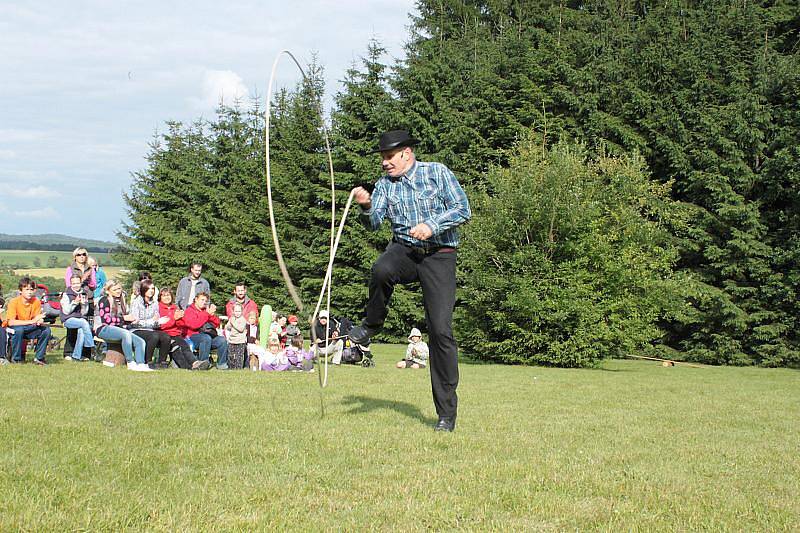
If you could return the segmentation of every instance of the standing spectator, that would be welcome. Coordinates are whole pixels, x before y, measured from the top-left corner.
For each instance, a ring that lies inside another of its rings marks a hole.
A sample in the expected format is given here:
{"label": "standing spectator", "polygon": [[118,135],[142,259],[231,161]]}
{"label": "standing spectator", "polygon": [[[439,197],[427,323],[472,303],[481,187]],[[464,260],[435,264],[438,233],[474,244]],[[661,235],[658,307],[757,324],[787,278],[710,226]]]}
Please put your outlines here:
{"label": "standing spectator", "polygon": [[342,340],[338,338],[338,324],[333,323],[329,324],[328,311],[322,310],[314,324],[315,345],[313,349],[315,357],[333,354],[331,361],[333,365],[339,365],[341,361],[344,344]]}
{"label": "standing spectator", "polygon": [[65,272],[65,287],[70,287],[72,275],[80,275],[83,288],[88,289],[87,294],[91,294],[91,299],[93,302],[94,292],[96,285],[95,271],[90,266],[88,262],[88,251],[84,248],[76,248],[73,252],[73,262],[67,268]]}
{"label": "standing spectator", "polygon": [[243,306],[237,302],[233,307],[233,316],[230,317],[225,327],[227,337],[228,347],[229,367],[236,369],[241,369],[245,367],[245,357],[247,353],[247,320],[243,315]]}
{"label": "standing spectator", "polygon": [[95,258],[90,255],[87,260],[88,264],[94,271],[96,286],[93,293],[93,297],[94,301],[98,301],[103,295],[103,290],[107,281],[107,277],[106,273]]}
{"label": "standing spectator", "polygon": [[196,359],[191,349],[185,339],[185,330],[182,319],[184,315],[184,311],[177,308],[173,301],[173,294],[171,288],[163,288],[160,293],[159,300],[159,316],[168,320],[161,325],[161,331],[170,336],[172,344],[170,350],[171,356],[173,361],[179,368],[195,370],[204,370],[209,368],[209,362]]}
{"label": "standing spectator", "polygon": [[233,306],[238,303],[243,307],[242,317],[248,317],[252,311],[258,314],[258,307],[256,303],[247,296],[247,287],[244,281],[238,281],[235,286],[233,296],[226,304],[226,315],[230,321],[233,314]]}
{"label": "standing spectator", "polygon": [[252,310],[247,316],[247,350],[249,361],[249,368],[254,371],[258,370],[262,361],[267,356],[266,348],[260,344],[259,333],[258,314]]}
{"label": "standing spectator", "polygon": [[133,318],[131,322],[131,328],[134,334],[145,339],[146,346],[145,353],[145,363],[149,364],[153,359],[155,348],[159,347],[159,359],[157,365],[160,369],[168,366],[167,358],[170,352],[171,340],[169,335],[159,329],[160,325],[169,321],[168,317],[159,317],[159,307],[155,296],[155,288],[151,280],[145,279],[140,282],[138,295],[134,298],[130,311]]}
{"label": "standing spectator", "polygon": [[286,334],[289,339],[294,339],[297,335],[302,337],[302,333],[298,325],[298,317],[295,315],[289,315],[287,320],[288,324],[286,328]]}
{"label": "standing spectator", "polygon": [[7,323],[14,331],[11,342],[12,348],[12,363],[23,363],[23,340],[36,340],[35,364],[42,366],[47,364],[45,358],[48,343],[51,337],[50,328],[44,324],[44,315],[41,302],[34,294],[36,289],[36,283],[28,277],[22,277],[19,282],[20,295],[10,300],[8,304],[7,315]]}
{"label": "standing spectator", "polygon": [[281,313],[277,313],[275,317],[274,328],[274,332],[278,335],[281,347],[282,350],[286,347],[287,339],[287,331],[286,324],[287,320],[286,316]]}
{"label": "standing spectator", "polygon": [[125,328],[126,322],[132,321],[134,317],[128,313],[121,284],[115,280],[109,280],[105,287],[105,295],[97,302],[97,312],[94,318],[95,330],[95,335],[107,341],[120,341],[127,364],[128,369],[134,371],[152,371],[145,362],[146,341]]}
{"label": "standing spectator", "polygon": [[77,336],[74,345],[72,356],[66,355],[65,360],[88,361],[88,358],[83,358],[83,349],[94,347],[93,333],[89,320],[90,316],[89,299],[86,288],[82,287],[82,277],[76,274],[71,277],[69,288],[63,292],[60,304],[60,317],[65,329],[77,329]]}
{"label": "standing spectator", "polygon": [[189,274],[180,280],[177,288],[176,303],[179,309],[185,310],[192,305],[195,300],[196,294],[205,293],[209,299],[211,294],[209,282],[205,278],[201,277],[203,266],[199,263],[191,263],[189,270]]}
{"label": "standing spectator", "polygon": [[[217,349],[218,357],[217,368],[223,370],[228,368],[227,357],[228,345],[224,337],[218,335],[214,329],[219,327],[220,321],[216,314],[216,306],[212,304],[208,306],[209,296],[206,292],[200,292],[195,296],[194,303],[186,309],[183,318],[183,322],[186,328],[187,339],[198,349],[198,358],[207,362],[210,358],[210,352],[212,348]],[[214,326],[206,331],[201,331],[207,324]]]}

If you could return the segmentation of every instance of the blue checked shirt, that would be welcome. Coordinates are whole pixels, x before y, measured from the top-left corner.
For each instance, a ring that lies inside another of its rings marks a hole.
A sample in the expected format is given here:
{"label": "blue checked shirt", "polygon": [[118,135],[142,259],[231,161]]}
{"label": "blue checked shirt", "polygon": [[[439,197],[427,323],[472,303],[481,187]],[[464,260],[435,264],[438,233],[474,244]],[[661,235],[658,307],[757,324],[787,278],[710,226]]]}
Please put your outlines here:
{"label": "blue checked shirt", "polygon": [[[393,233],[396,239],[415,246],[430,247],[457,247],[459,243],[457,227],[471,218],[471,212],[466,194],[451,171],[442,163],[429,163],[416,161],[406,173],[394,181],[388,176],[381,177],[377,182],[371,197],[371,206],[369,210],[362,210],[362,222],[370,229],[377,230],[385,217],[390,220]],[[411,228],[423,222],[431,228],[433,234],[427,241],[421,241],[409,235]]]}

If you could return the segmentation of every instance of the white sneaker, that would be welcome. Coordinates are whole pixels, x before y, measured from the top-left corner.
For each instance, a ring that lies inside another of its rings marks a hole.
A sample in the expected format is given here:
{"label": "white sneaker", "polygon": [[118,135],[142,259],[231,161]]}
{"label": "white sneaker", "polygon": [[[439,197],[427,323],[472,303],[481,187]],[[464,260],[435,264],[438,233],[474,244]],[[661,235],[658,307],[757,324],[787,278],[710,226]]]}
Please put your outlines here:
{"label": "white sneaker", "polygon": [[137,363],[133,361],[129,361],[128,363],[127,361],[127,368],[130,370],[137,370],[138,365]]}
{"label": "white sneaker", "polygon": [[140,363],[142,364],[136,364],[136,368],[132,369],[140,372],[151,372],[155,371],[151,368],[145,363]]}
{"label": "white sneaker", "polygon": [[72,359],[72,357],[70,356],[64,356],[64,360],[69,361],[73,360]]}

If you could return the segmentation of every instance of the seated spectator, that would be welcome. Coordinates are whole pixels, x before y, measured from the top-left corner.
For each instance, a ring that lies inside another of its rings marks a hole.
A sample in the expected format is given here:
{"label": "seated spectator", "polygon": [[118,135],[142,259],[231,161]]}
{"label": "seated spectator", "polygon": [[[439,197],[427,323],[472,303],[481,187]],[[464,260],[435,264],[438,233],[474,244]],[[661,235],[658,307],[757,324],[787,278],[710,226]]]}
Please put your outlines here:
{"label": "seated spectator", "polygon": [[[7,345],[8,341],[7,336],[7,332],[5,327],[6,323],[4,318],[0,317],[0,366],[9,364],[7,358]],[[0,316],[5,312],[5,300],[2,296],[2,285],[0,285]]]}
{"label": "seated spectator", "polygon": [[303,339],[301,335],[297,335],[291,338],[290,345],[285,348],[285,354],[290,365],[290,369],[298,370],[313,371],[313,353],[310,351],[305,351],[303,348]]}
{"label": "seated spectator", "polygon": [[408,337],[409,344],[406,351],[405,358],[396,364],[397,368],[410,368],[415,369],[426,368],[429,355],[429,349],[427,345],[422,339],[420,330],[413,327]]}
{"label": "seated spectator", "polygon": [[[130,303],[133,304],[133,300],[139,296],[140,296],[140,289],[141,283],[145,280],[153,281],[150,273],[146,271],[140,272],[137,280],[133,282],[132,287],[131,298]],[[155,290],[154,297],[154,301],[158,301],[159,292],[158,288],[154,286]]]}
{"label": "seated spectator", "polygon": [[280,371],[287,370],[290,366],[288,359],[285,353],[281,348],[279,339],[277,335],[273,334],[269,337],[266,356],[261,363],[260,367],[262,371]]}
{"label": "seated spectator", "polygon": [[230,317],[225,327],[228,345],[229,367],[233,369],[241,369],[245,367],[245,358],[247,351],[247,321],[243,314],[243,305],[236,302],[233,306],[233,316]]}
{"label": "seated spectator", "polygon": [[163,288],[160,293],[159,300],[159,316],[168,320],[161,325],[161,331],[169,335],[172,343],[170,349],[171,357],[176,366],[183,369],[200,370],[205,370],[209,368],[209,362],[196,359],[185,338],[185,329],[182,319],[184,315],[184,311],[177,308],[173,301],[173,294],[171,289],[167,288]]}
{"label": "seated spectator", "polygon": [[61,321],[65,328],[78,330],[73,349],[72,356],[66,355],[64,359],[84,362],[90,360],[83,357],[84,348],[94,348],[93,332],[89,321],[91,317],[89,303],[90,298],[87,294],[88,289],[82,286],[82,276],[75,274],[71,278],[69,287],[63,292],[60,303],[60,315]]}
{"label": "seated spectator", "polygon": [[328,324],[329,316],[327,311],[322,310],[314,324],[314,335],[315,339],[313,351],[315,357],[322,355],[326,356],[332,354],[331,363],[335,365],[340,365],[344,346],[343,340],[338,339],[338,324]]}
{"label": "seated spectator", "polygon": [[189,270],[189,274],[180,280],[177,289],[176,297],[175,297],[178,308],[184,310],[193,305],[196,295],[204,292],[210,300],[210,286],[207,280],[201,276],[203,268],[201,264],[196,262],[191,264]]}
{"label": "seated spectator", "polygon": [[86,295],[91,295],[90,300],[90,307],[92,306],[94,298],[94,291],[96,287],[96,282],[95,271],[90,266],[88,262],[88,251],[84,248],[76,248],[73,252],[73,262],[67,268],[65,272],[65,287],[70,287],[72,276],[77,275],[81,277],[82,286],[86,291]]}
{"label": "seated spectator", "polygon": [[105,272],[94,257],[89,256],[87,260],[88,264],[94,271],[96,286],[93,293],[93,300],[98,301],[103,295],[104,287],[107,281],[107,276]]}
{"label": "seated spectator", "polygon": [[[168,367],[167,359],[170,352],[171,342],[170,336],[158,328],[168,321],[167,317],[160,317],[158,302],[154,299],[155,289],[152,281],[144,278],[139,285],[139,294],[134,298],[130,311],[132,318],[130,328],[134,334],[144,339],[146,344],[145,355],[145,364],[155,363],[157,367],[163,369]],[[157,363],[152,359],[156,347],[159,347],[159,359]]]}
{"label": "seated spectator", "polygon": [[249,366],[251,370],[255,371],[259,369],[262,361],[266,358],[267,353],[265,347],[260,344],[259,337],[258,313],[252,311],[247,316],[247,350],[249,361]]}
{"label": "seated spectator", "polygon": [[233,296],[226,304],[226,316],[230,319],[233,315],[233,306],[238,303],[243,307],[242,317],[248,317],[251,312],[258,314],[258,307],[256,303],[247,296],[247,287],[244,281],[238,281],[235,286]]}
{"label": "seated spectator", "polygon": [[34,363],[43,366],[47,364],[45,358],[48,343],[51,337],[51,329],[44,324],[44,315],[41,302],[34,294],[36,289],[36,283],[28,277],[22,277],[19,282],[20,295],[8,301],[7,316],[7,324],[13,331],[11,342],[12,352],[12,363],[20,363],[24,362],[23,345],[25,340],[36,340],[35,358]]}
{"label": "seated spectator", "polygon": [[145,362],[146,341],[125,328],[126,322],[130,322],[135,318],[128,313],[121,284],[115,280],[110,280],[105,287],[105,295],[98,301],[94,319],[95,335],[107,341],[120,341],[127,364],[128,370],[148,372],[152,370]]}
{"label": "seated spectator", "polygon": [[[228,344],[224,337],[217,334],[215,328],[219,327],[220,321],[216,314],[216,306],[212,304],[208,306],[209,296],[206,292],[200,292],[195,296],[194,303],[186,309],[183,318],[183,322],[186,328],[187,339],[198,349],[198,358],[207,362],[210,358],[210,352],[212,348],[216,349],[218,354],[217,368],[223,370],[228,368],[228,360],[227,356]],[[205,324],[212,324],[210,330]],[[204,332],[200,330],[207,328]]]}

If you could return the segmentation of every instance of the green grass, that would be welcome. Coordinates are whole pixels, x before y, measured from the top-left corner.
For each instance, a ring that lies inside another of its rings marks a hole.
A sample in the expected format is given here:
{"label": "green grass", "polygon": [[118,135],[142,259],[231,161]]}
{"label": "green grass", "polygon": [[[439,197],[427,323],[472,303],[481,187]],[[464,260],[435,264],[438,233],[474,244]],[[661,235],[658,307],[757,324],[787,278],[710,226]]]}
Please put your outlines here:
{"label": "green grass", "polygon": [[317,374],[167,371],[145,374],[87,364],[65,363],[53,354],[49,368],[0,366],[0,487],[1,530],[359,530],[486,529],[519,530],[603,529],[608,530],[791,530],[800,528],[800,373],[787,369],[665,367],[642,361],[610,361],[597,371],[461,364],[459,427],[454,434],[435,434],[428,372],[393,369],[403,346],[376,346],[377,369],[332,368],[329,387],[320,392]]}

